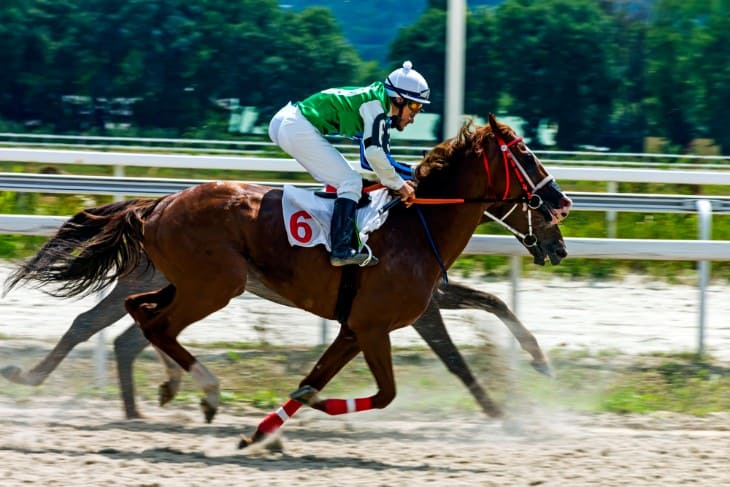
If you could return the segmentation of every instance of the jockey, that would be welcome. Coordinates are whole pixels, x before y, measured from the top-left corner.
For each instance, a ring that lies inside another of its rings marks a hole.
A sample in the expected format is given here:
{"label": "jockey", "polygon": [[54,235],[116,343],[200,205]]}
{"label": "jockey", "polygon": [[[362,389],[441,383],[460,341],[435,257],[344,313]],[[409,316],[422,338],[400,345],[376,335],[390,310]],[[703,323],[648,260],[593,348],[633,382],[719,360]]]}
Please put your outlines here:
{"label": "jockey", "polygon": [[[411,183],[404,181],[391,164],[389,153],[389,130],[391,126],[401,131],[412,122],[424,103],[428,105],[430,90],[424,77],[413,69],[411,61],[405,61],[402,67],[391,72],[383,82],[375,82],[368,86],[326,89],[296,103],[289,103],[276,113],[269,124],[269,135],[272,141],[300,163],[316,179],[337,189],[330,229],[331,252],[330,261],[333,266],[365,263],[369,256],[365,253],[359,253],[351,244],[356,222],[356,207],[362,193],[362,180],[359,173],[352,168],[344,157],[324,136],[337,134],[350,137],[362,134],[365,157],[383,185],[400,193],[401,200],[406,202],[414,197],[415,191]],[[373,256],[367,265],[375,265],[379,260]]]}

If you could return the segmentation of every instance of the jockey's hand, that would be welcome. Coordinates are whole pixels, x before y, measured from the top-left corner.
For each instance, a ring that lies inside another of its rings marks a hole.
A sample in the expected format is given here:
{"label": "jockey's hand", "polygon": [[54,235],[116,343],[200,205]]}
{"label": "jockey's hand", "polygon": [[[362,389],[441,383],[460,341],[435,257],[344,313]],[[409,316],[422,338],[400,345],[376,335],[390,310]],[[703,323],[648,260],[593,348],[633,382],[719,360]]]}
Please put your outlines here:
{"label": "jockey's hand", "polygon": [[412,201],[415,197],[415,190],[411,181],[406,181],[403,185],[398,191],[400,195],[402,201],[405,203],[406,207],[410,207],[413,204]]}

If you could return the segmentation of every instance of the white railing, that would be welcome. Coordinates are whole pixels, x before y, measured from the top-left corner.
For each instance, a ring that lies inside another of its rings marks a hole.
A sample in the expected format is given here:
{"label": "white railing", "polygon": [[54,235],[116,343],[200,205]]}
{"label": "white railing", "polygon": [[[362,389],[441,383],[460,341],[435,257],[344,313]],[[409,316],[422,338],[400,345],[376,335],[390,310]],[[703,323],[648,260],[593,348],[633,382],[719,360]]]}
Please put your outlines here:
{"label": "white railing", "polygon": [[[699,318],[700,353],[704,350],[705,290],[709,274],[709,261],[730,261],[730,241],[711,241],[709,232],[712,207],[710,200],[697,197],[696,209],[701,218],[698,240],[659,240],[566,238],[571,257],[589,258],[659,260],[685,260],[698,261],[698,285],[700,289]],[[303,168],[292,159],[230,156],[117,152],[15,148],[2,147],[0,151],[0,161],[14,161],[51,164],[104,165],[114,166],[117,179],[123,182],[124,167],[129,166],[218,169],[249,171],[304,172]],[[550,171],[560,181],[601,181],[610,183],[624,182],[711,185],[730,185],[730,171],[693,170],[630,169],[626,168],[551,166]],[[34,235],[51,235],[66,218],[16,215],[0,215],[0,233],[12,233]],[[510,236],[474,235],[465,250],[466,254],[489,254],[513,256],[513,265],[519,265],[521,257],[529,254]],[[513,296],[519,284],[519,272],[513,272]],[[354,168],[358,168],[357,163],[352,163]]]}
{"label": "white railing", "polygon": [[[96,149],[124,151],[137,150],[144,152],[163,152],[168,153],[181,152],[246,154],[251,155],[264,152],[279,152],[278,148],[265,137],[256,140],[237,139],[227,140],[100,136],[0,133],[0,145],[7,147],[17,146],[26,147],[58,149],[92,150]],[[623,167],[665,167],[669,161],[673,169],[730,169],[730,156],[715,155],[614,152],[590,150],[571,151],[557,150],[535,150],[543,161],[551,165],[573,165],[598,167],[602,166]],[[406,159],[416,158],[431,147],[422,141],[411,141],[407,145],[400,140],[391,140],[393,152]],[[342,151],[351,155],[357,153],[357,145],[343,137],[330,137],[331,141]]]}
{"label": "white railing", "polygon": [[[167,154],[136,152],[106,152],[102,151],[12,148],[0,147],[0,161],[16,161],[29,163],[115,166],[118,170],[117,174],[122,175],[124,166],[231,170],[242,171],[274,171],[300,173],[305,172],[302,166],[290,158],[209,155]],[[680,170],[561,166],[549,165],[551,174],[561,181],[590,181],[714,185],[730,185],[730,170]],[[359,170],[359,162],[351,162],[352,167]]]}

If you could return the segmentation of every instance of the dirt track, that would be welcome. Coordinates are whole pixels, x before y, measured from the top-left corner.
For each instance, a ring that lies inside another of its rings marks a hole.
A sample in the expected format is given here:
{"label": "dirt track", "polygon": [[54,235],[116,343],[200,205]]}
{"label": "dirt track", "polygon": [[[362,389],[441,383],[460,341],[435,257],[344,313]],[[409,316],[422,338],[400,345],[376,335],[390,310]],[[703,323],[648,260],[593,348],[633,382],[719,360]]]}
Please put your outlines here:
{"label": "dirt track", "polygon": [[2,485],[88,486],[299,485],[450,485],[508,486],[729,485],[730,481],[727,453],[730,449],[730,414],[701,419],[670,415],[642,417],[594,416],[570,416],[563,413],[532,412],[527,420],[504,422],[473,416],[433,415],[394,410],[369,412],[348,418],[328,416],[306,409],[288,423],[283,434],[283,452],[236,450],[237,435],[250,431],[261,418],[261,412],[221,413],[211,425],[204,424],[195,410],[177,407],[161,410],[149,403],[144,406],[154,417],[145,421],[120,421],[116,403],[102,400],[61,399],[36,396],[20,402],[0,401],[0,476]]}
{"label": "dirt track", "polygon": [[[508,423],[445,408],[435,413],[407,410],[395,403],[389,409],[333,418],[305,409],[286,425],[283,438],[284,452],[236,450],[238,434],[251,432],[262,416],[261,411],[224,411],[208,426],[194,407],[177,404],[162,410],[152,403],[141,406],[151,420],[123,422],[118,400],[79,399],[76,385],[61,389],[69,398],[29,389],[27,399],[0,398],[0,486],[25,485],[62,486],[118,486],[317,485],[418,486],[422,485],[537,486],[618,486],[730,485],[730,412],[704,419],[659,414],[647,417],[577,416],[562,412],[529,409]],[[545,348],[566,347],[597,349],[620,347],[624,353],[693,350],[696,334],[696,290],[691,287],[631,281],[591,284],[574,281],[524,282],[522,318]],[[299,321],[296,336],[283,324],[302,317],[246,298],[238,300],[214,321],[227,326],[195,325],[188,339],[200,341],[266,338],[274,344],[292,336],[317,344],[320,324],[317,320]],[[76,314],[94,303],[50,300],[36,291],[23,290],[0,301],[0,333],[32,341],[60,337]],[[712,287],[708,345],[716,355],[727,358],[730,329],[724,321],[730,311],[726,284]],[[492,337],[504,337],[503,326],[483,313],[453,312],[447,314],[448,327],[458,342],[471,342],[476,323]],[[63,367],[53,375],[51,384],[61,384],[71,368]],[[107,333],[107,345],[128,323],[124,320]],[[473,283],[482,289],[497,291],[495,283]],[[395,341],[412,342],[408,334],[397,331]],[[16,358],[2,355],[0,366],[18,362]],[[29,354],[20,365],[27,366],[36,359]],[[86,351],[94,346],[94,340],[79,347]],[[13,339],[10,351],[22,343]],[[497,292],[507,300],[507,291]]]}

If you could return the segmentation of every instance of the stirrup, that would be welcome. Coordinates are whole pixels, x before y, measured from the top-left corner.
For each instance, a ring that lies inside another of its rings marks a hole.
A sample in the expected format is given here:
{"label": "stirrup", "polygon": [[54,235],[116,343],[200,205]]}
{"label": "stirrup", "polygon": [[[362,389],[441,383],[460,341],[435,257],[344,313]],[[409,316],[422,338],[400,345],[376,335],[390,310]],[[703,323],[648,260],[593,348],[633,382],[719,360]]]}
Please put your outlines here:
{"label": "stirrup", "polygon": [[363,267],[368,267],[376,265],[379,261],[379,259],[371,254],[358,253],[353,249],[349,249],[345,255],[336,255],[332,254],[330,257],[330,262],[332,266],[339,267],[349,265],[357,265]]}

